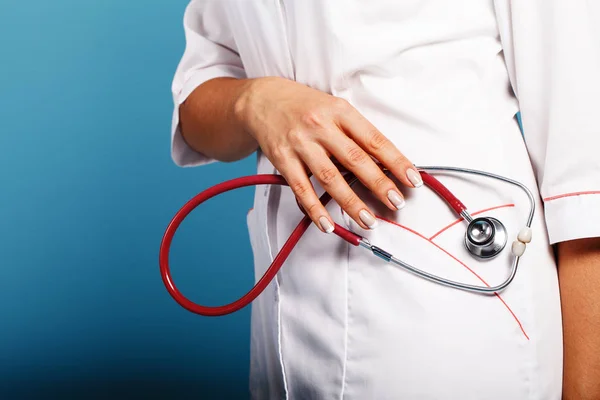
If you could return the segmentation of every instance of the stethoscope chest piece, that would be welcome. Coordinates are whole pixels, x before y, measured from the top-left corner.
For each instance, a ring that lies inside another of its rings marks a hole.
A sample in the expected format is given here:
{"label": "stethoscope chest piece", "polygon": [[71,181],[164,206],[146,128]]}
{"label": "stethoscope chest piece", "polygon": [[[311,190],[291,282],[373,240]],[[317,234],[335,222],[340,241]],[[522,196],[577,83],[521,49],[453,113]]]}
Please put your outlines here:
{"label": "stethoscope chest piece", "polygon": [[494,218],[488,217],[480,217],[472,220],[469,224],[466,231],[464,243],[468,251],[473,255],[479,258],[486,259],[490,259],[496,256],[505,248],[507,241],[507,234],[506,229],[500,221]]}

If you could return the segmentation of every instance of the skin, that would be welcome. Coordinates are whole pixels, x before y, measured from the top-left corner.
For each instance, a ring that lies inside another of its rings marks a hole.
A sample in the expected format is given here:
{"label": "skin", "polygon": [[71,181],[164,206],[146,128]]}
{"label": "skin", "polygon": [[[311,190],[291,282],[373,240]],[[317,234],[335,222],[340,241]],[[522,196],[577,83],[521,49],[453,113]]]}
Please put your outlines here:
{"label": "skin", "polygon": [[239,160],[260,148],[286,180],[302,206],[314,223],[323,231],[319,218],[324,217],[333,225],[333,220],[320,202],[308,175],[309,171],[346,213],[365,229],[370,229],[359,215],[364,210],[375,220],[373,213],[347,184],[331,157],[349,170],[388,207],[393,210],[397,209],[388,197],[391,190],[402,198],[400,190],[370,156],[375,158],[403,184],[414,188],[406,173],[409,169],[417,172],[413,164],[375,127],[346,101],[287,79],[271,77],[246,80],[218,78],[204,83],[191,94],[181,107],[180,116],[183,138],[192,148],[221,161]]}
{"label": "skin", "polygon": [[559,243],[557,247],[559,279],[561,294],[564,341],[564,363],[563,400],[595,400],[600,399],[600,238],[589,238]]}
{"label": "skin", "polygon": [[[180,118],[183,137],[190,147],[210,157],[226,162],[241,160],[260,148],[287,181],[302,206],[319,229],[324,230],[318,220],[323,216],[332,221],[325,208],[321,205],[309,179],[309,173],[313,174],[322,186],[359,225],[368,230],[358,215],[361,210],[371,212],[346,183],[332,161],[332,157],[353,173],[390,209],[396,209],[388,198],[389,190],[402,193],[369,156],[373,157],[390,170],[401,183],[414,188],[406,174],[414,166],[390,141],[349,104],[343,100],[286,79],[272,77],[242,80],[219,78],[208,81],[197,88],[180,107]],[[563,242],[557,245],[564,337],[564,359],[563,400],[600,400],[600,237]]]}

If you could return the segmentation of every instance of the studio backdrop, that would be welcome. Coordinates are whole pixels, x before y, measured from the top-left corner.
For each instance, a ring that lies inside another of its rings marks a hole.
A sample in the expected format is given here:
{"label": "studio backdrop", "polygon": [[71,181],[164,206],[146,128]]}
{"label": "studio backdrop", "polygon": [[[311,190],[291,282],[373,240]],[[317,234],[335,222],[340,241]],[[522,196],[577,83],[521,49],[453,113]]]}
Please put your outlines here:
{"label": "studio backdrop", "polygon": [[[169,149],[172,110],[171,79],[185,46],[182,19],[187,0],[114,0],[92,1],[66,0],[1,0],[0,11],[0,272],[0,399],[39,398],[136,398],[201,399],[248,398],[249,340],[250,309],[219,319],[196,316],[179,307],[166,292],[159,275],[158,252],[161,237],[172,215],[194,194],[223,180],[255,172],[255,156],[237,163],[185,169],[174,166]],[[177,233],[173,245],[171,263],[179,288],[194,301],[216,305],[234,300],[253,285],[253,267],[246,225],[246,212],[252,205],[253,188],[228,194],[194,212]]]}

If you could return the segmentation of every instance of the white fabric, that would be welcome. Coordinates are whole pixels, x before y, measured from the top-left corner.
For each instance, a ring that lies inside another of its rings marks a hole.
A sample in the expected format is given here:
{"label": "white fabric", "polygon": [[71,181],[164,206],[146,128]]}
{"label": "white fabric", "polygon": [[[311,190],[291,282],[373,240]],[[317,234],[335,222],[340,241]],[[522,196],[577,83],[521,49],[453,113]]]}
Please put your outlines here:
{"label": "white fabric", "polygon": [[[500,24],[500,30],[513,89],[519,99],[525,136],[534,169],[536,173],[542,197],[546,200],[546,216],[551,244],[579,238],[600,236],[600,162],[600,125],[597,119],[600,102],[600,3],[582,0],[566,2],[555,0],[534,1],[496,0],[495,5]],[[585,193],[585,199],[574,196],[554,198],[565,194]]]}
{"label": "white fabric", "polygon": [[[282,76],[347,99],[397,145],[416,165],[450,165],[482,169],[521,180],[546,202],[538,201],[532,236],[515,281],[498,297],[484,297],[444,288],[405,273],[311,226],[268,290],[253,304],[251,383],[252,398],[329,399],[560,399],[562,352],[560,309],[556,270],[549,243],[600,235],[600,172],[598,126],[595,117],[600,91],[600,61],[598,7],[582,0],[565,3],[558,0],[513,1],[363,0],[199,0],[191,2],[185,14],[187,48],[174,79],[173,158],[178,165],[191,166],[215,161],[191,150],[183,141],[178,124],[178,105],[201,83],[215,76],[251,77]],[[385,210],[361,188],[356,189],[384,221],[376,231],[362,233],[372,241],[417,266],[469,283],[481,283],[475,273],[491,285],[499,283],[507,272],[509,251],[489,262],[478,263],[461,247],[462,223],[436,234],[456,218],[428,189],[407,190],[407,207],[397,214]],[[289,189],[262,187],[256,190],[254,209],[248,217],[258,280],[301,217]],[[512,241],[524,224],[527,210],[523,195],[502,184],[457,176],[439,176],[472,211],[501,207],[485,213],[505,221]],[[328,207],[336,221],[361,232],[333,203]],[[259,153],[257,169],[260,174],[276,172],[268,159]],[[524,142],[513,116],[521,109],[525,138]]]}
{"label": "white fabric", "polygon": [[222,77],[231,77],[241,79],[246,77],[243,65],[236,48],[236,44],[231,31],[222,21],[227,18],[225,11],[218,2],[200,2],[196,1],[189,4],[184,17],[184,28],[186,43],[185,52],[180,62],[172,87],[173,98],[175,106],[172,122],[172,132],[171,151],[174,162],[179,166],[197,166],[211,163],[216,161],[191,149],[184,141],[180,130],[179,119],[179,107],[200,84],[213,78]]}

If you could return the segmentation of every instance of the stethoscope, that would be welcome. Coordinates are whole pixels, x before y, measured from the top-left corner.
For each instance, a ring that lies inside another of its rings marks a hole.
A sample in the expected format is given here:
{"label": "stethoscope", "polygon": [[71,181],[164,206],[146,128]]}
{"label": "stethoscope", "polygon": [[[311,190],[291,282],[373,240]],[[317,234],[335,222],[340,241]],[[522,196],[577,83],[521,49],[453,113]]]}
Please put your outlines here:
{"label": "stethoscope", "polygon": [[[498,219],[486,216],[473,218],[463,203],[437,179],[428,172],[446,172],[467,174],[481,176],[501,181],[518,187],[527,195],[530,205],[530,209],[526,224],[519,232],[511,247],[511,251],[514,257],[510,271],[506,279],[501,284],[492,287],[467,284],[451,280],[426,272],[403,261],[381,248],[372,244],[365,238],[335,223],[333,233],[354,246],[360,246],[370,251],[376,256],[422,278],[441,285],[465,291],[483,294],[496,294],[510,285],[516,275],[520,259],[532,237],[531,225],[535,210],[535,202],[532,192],[520,182],[498,175],[484,171],[454,167],[430,166],[419,166],[418,169],[425,185],[442,197],[458,215],[468,223],[464,239],[464,246],[475,259],[490,259],[495,257],[505,249],[509,237],[506,228]],[[214,307],[202,306],[187,299],[176,287],[171,276],[169,264],[169,253],[174,234],[184,219],[198,206],[209,199],[226,192],[243,187],[266,184],[287,186],[285,179],[278,174],[263,174],[237,178],[221,183],[209,188],[190,199],[175,215],[165,231],[159,252],[159,262],[162,279],[170,295],[183,307],[191,312],[206,316],[221,316],[237,311],[251,303],[268,285],[274,278],[293,249],[312,222],[306,214],[289,237],[263,276],[249,292],[239,299],[227,305]],[[351,172],[343,175],[350,186],[359,180]],[[327,192],[319,198],[325,206],[332,198]]]}

